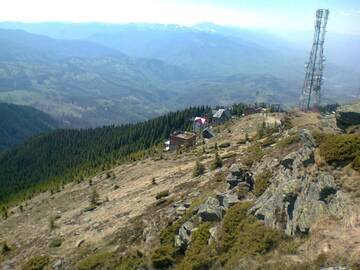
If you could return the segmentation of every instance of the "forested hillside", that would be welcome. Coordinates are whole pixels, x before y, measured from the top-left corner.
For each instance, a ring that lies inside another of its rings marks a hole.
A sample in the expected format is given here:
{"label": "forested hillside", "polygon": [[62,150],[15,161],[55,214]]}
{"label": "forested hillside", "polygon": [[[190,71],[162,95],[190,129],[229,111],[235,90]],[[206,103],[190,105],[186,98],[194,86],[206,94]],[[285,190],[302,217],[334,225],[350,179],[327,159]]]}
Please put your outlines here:
{"label": "forested hillside", "polygon": [[25,140],[36,134],[48,131],[55,128],[59,127],[58,123],[48,115],[38,110],[31,107],[25,106],[18,106],[12,104],[0,103],[0,151],[21,143]]}
{"label": "forested hillside", "polygon": [[191,117],[203,114],[211,109],[207,107],[195,107],[171,113],[145,122],[120,126],[111,126],[93,129],[73,130],[58,130],[32,138],[18,148],[7,152],[0,156],[0,204],[12,198],[19,199],[26,198],[41,190],[56,189],[64,183],[77,179],[81,180],[83,176],[89,175],[100,169],[104,169],[108,166],[143,157],[150,148],[160,143],[163,139],[167,138],[172,130],[188,130],[191,125]]}

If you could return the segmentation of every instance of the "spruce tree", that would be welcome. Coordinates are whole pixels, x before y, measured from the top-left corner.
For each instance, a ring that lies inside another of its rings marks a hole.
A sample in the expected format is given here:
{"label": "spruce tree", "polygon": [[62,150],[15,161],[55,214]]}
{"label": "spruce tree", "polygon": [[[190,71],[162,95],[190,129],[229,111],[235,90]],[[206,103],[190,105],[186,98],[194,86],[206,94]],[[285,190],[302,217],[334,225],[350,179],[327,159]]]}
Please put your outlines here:
{"label": "spruce tree", "polygon": [[204,174],[205,170],[205,168],[203,164],[201,163],[199,162],[201,161],[197,161],[195,165],[194,171],[193,172],[193,176],[196,177],[201,175]]}
{"label": "spruce tree", "polygon": [[90,205],[90,207],[94,207],[93,208],[97,206],[98,204],[99,206],[99,195],[95,188],[92,191],[92,192],[89,199]]}
{"label": "spruce tree", "polygon": [[211,168],[212,169],[214,170],[222,167],[223,165],[222,159],[220,157],[217,152],[216,152],[214,160],[212,163]]}

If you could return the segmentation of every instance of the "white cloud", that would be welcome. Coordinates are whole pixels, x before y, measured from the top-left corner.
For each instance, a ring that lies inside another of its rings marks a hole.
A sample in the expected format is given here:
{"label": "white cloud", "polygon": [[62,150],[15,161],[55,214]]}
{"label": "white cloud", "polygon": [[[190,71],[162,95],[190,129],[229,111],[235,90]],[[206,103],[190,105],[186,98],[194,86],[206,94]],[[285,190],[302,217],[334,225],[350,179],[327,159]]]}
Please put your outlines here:
{"label": "white cloud", "polygon": [[203,21],[210,21],[221,24],[233,24],[247,26],[257,26],[266,24],[263,18],[255,13],[245,10],[234,10],[219,8],[204,4],[180,4],[175,2],[160,0],[133,0],[131,1],[121,0],[24,0],[7,0],[1,5],[0,14],[0,20],[4,21],[8,20],[13,21],[17,20],[30,22],[39,21],[61,21],[84,22],[92,21],[111,22],[143,22],[174,23],[188,25]]}

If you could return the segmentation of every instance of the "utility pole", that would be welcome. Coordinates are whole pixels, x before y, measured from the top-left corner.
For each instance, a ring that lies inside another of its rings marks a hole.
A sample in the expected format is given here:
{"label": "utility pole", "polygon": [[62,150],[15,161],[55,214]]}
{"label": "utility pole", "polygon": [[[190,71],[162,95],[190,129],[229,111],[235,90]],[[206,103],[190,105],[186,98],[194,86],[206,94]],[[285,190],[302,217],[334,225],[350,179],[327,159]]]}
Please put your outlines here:
{"label": "utility pole", "polygon": [[312,109],[317,109],[320,103],[321,97],[321,89],[323,77],[323,72],[325,59],[324,54],[324,46],[326,29],[329,13],[329,9],[318,9],[316,12],[315,29],[313,43],[309,59],[305,66],[305,77],[302,89],[302,93],[300,103],[300,109],[304,111],[308,111]]}

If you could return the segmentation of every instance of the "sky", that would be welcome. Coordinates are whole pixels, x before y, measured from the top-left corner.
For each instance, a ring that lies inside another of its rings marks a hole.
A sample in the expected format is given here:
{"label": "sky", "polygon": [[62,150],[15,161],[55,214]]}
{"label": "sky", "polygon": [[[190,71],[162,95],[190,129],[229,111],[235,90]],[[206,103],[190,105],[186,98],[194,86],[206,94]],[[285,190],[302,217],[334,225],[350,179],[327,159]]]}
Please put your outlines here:
{"label": "sky", "polygon": [[233,25],[250,28],[301,30],[313,30],[314,15],[317,8],[330,8],[329,26],[333,32],[360,34],[360,0],[181,0],[59,0],[0,0],[1,5],[0,12],[0,21],[46,22],[50,21],[73,22],[97,22],[118,23],[137,22],[175,24],[191,26],[197,23],[206,21],[222,25]]}

